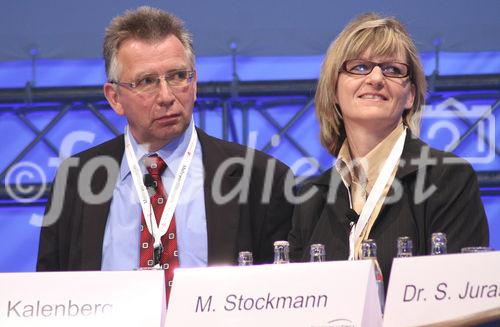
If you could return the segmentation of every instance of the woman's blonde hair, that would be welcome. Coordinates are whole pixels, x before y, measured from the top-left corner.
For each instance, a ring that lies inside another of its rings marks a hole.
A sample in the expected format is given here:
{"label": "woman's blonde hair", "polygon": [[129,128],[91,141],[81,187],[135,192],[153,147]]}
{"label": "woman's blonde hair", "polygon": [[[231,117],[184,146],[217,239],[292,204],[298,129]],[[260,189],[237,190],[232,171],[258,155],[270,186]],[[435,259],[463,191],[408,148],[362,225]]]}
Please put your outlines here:
{"label": "woman's blonde hair", "polygon": [[340,113],[341,109],[336,99],[338,77],[343,64],[347,60],[357,58],[369,48],[372,55],[381,56],[403,53],[410,68],[410,81],[415,88],[415,98],[412,108],[403,112],[403,123],[408,126],[413,134],[418,135],[420,127],[421,113],[425,100],[427,85],[422,65],[420,61],[416,47],[405,27],[396,19],[392,17],[383,17],[373,12],[359,16],[351,21],[330,45],[323,62],[315,98],[316,114],[320,123],[320,136],[321,142],[331,154],[337,155],[346,136],[344,124]]}

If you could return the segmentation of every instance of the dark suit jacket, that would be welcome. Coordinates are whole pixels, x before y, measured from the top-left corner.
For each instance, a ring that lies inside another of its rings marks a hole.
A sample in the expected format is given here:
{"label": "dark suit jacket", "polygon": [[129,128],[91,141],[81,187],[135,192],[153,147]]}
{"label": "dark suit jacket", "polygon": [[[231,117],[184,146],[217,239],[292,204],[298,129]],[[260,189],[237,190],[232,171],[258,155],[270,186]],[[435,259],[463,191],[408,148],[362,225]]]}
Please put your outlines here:
{"label": "dark suit jacket", "polygon": [[[433,232],[443,232],[447,234],[448,244],[448,253],[459,252],[463,246],[487,246],[489,241],[487,218],[480,198],[476,175],[470,165],[465,161],[449,153],[432,149],[408,133],[396,178],[390,190],[388,195],[393,195],[397,186],[402,193],[399,200],[390,204],[386,200],[372,228],[369,236],[376,241],[378,250],[378,260],[384,276],[385,287],[387,287],[392,261],[397,252],[396,241],[399,236],[409,236],[413,241],[414,255],[430,254],[430,237]],[[349,243],[350,221],[347,217],[349,206],[348,193],[336,170],[333,168],[322,175],[306,184],[300,189],[299,196],[317,188],[310,199],[296,206],[293,215],[293,224],[289,239],[291,251],[291,259],[295,261],[309,261],[309,245],[320,242],[325,245],[327,260],[347,260],[349,252]],[[435,163],[423,166],[414,161],[427,151]],[[429,189],[433,185],[437,188],[429,195],[424,192]],[[332,201],[327,201],[329,191],[337,191],[330,193]],[[451,158],[457,163],[445,163]],[[422,201],[422,193],[428,197]]]}
{"label": "dark suit jacket", "polygon": [[[58,270],[97,270],[101,269],[103,238],[111,201],[110,195],[105,202],[93,204],[82,200],[89,191],[98,194],[107,188],[108,196],[112,193],[124,151],[124,136],[119,137],[83,152],[65,161],[59,168],[47,206],[44,222],[52,224],[41,228],[37,267],[37,271]],[[198,129],[198,135],[202,150],[202,159],[205,171],[205,179],[204,184],[208,242],[208,265],[236,263],[237,253],[243,250],[253,251],[255,263],[273,262],[273,241],[286,239],[291,226],[292,205],[285,200],[284,193],[285,180],[289,170],[287,166],[277,160],[272,183],[272,190],[269,203],[262,202],[267,163],[273,158],[256,150],[251,167],[251,176],[249,181],[248,200],[239,204],[239,195],[224,205],[216,204],[212,195],[212,184],[216,170],[226,159],[236,157],[245,157],[247,148],[241,145],[220,140],[210,136]],[[224,173],[221,184],[222,194],[226,194],[238,184],[243,175],[243,165],[231,165]],[[90,160],[103,157],[109,159],[111,169],[106,169],[102,166],[95,171],[91,179],[90,188],[79,182],[80,175],[89,174],[82,168],[91,166]],[[62,208],[59,215],[48,214],[53,206],[56,210],[58,206]],[[73,165],[76,157],[79,161]],[[78,187],[84,190],[79,192]]]}

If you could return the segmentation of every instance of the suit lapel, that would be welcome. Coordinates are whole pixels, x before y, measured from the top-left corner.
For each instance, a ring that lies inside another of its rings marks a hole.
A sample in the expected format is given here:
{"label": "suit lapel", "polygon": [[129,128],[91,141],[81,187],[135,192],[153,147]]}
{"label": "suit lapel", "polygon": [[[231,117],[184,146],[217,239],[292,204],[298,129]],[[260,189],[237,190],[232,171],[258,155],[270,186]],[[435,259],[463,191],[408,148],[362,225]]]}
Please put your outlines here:
{"label": "suit lapel", "polygon": [[[109,213],[112,196],[104,202],[99,204],[91,204],[83,203],[82,208],[82,260],[81,265],[83,270],[100,270],[102,259],[102,248],[105,229],[106,224]],[[115,185],[119,170],[110,172],[100,167],[95,173],[91,181],[91,189],[94,194],[98,194],[102,191],[104,186],[108,183]],[[119,168],[124,152],[124,140],[123,135],[114,141],[109,143],[107,147],[100,150],[93,159],[99,156],[110,157],[116,161]]]}
{"label": "suit lapel", "polygon": [[[395,179],[399,180],[401,185],[405,184],[403,180],[417,171],[419,167],[414,161],[419,159],[421,155],[421,150],[423,146],[427,146],[422,141],[417,138],[408,130],[403,151],[402,153],[398,170],[396,172]],[[394,207],[395,203],[387,204],[388,199],[394,196],[395,189],[398,185],[393,183],[393,184],[389,190],[385,200],[379,212],[379,216],[390,216],[387,212],[390,208]],[[378,218],[374,223],[373,227],[377,226]]]}
{"label": "suit lapel", "polygon": [[[238,201],[239,196],[234,197],[230,200],[220,204],[216,203],[216,198],[213,191],[214,179],[216,173],[221,164],[230,157],[221,146],[221,141],[214,139],[199,129],[197,129],[198,135],[202,150],[202,159],[204,167],[205,180],[204,181],[205,205],[207,224],[208,252],[208,264],[211,265],[236,261],[236,250],[240,213],[240,209]],[[223,173],[221,182],[215,185],[220,185],[220,190],[215,190],[223,195],[233,189],[239,182],[242,174],[242,170],[238,169],[238,165],[232,165]]]}
{"label": "suit lapel", "polygon": [[[325,204],[324,211],[330,219],[338,220],[343,224],[348,224],[351,222],[347,217],[347,213],[350,208],[349,197],[347,190],[335,168],[333,166],[327,173],[322,175],[315,184],[325,191],[323,193]],[[332,191],[330,187],[334,187],[336,194],[330,195],[331,201],[328,201],[329,194],[327,193]],[[335,224],[331,224],[332,228],[336,228]]]}
{"label": "suit lapel", "polygon": [[401,158],[400,168],[398,170],[396,174],[396,178],[403,178],[408,175],[416,171],[418,168],[414,161],[420,158],[421,154],[422,146],[428,146],[416,137],[408,130],[403,151]]}
{"label": "suit lapel", "polygon": [[[415,161],[419,159],[421,155],[421,150],[423,146],[428,146],[412,134],[408,128],[403,151],[401,157],[399,167],[396,172],[395,179],[399,180],[403,188],[405,184],[404,179],[414,174],[419,168]],[[387,203],[388,199],[394,196],[395,188],[399,186],[393,182],[393,184],[389,190],[385,200],[372,227],[372,231],[377,227],[380,222],[381,217],[387,224],[390,219],[397,219],[397,215],[392,213],[398,211],[401,203],[401,199],[396,202],[391,203]]]}
{"label": "suit lapel", "polygon": [[[325,204],[319,218],[318,228],[313,232],[313,241],[325,244],[327,248],[327,260],[344,260],[348,257],[349,245],[348,239],[350,228],[350,221],[347,217],[347,214],[350,209],[349,198],[347,190],[333,166],[328,172],[319,177],[315,184],[319,188]],[[332,187],[335,188],[336,194],[331,194],[331,201],[328,201],[328,192],[330,192]],[[308,259],[308,253],[304,253],[304,259]]]}

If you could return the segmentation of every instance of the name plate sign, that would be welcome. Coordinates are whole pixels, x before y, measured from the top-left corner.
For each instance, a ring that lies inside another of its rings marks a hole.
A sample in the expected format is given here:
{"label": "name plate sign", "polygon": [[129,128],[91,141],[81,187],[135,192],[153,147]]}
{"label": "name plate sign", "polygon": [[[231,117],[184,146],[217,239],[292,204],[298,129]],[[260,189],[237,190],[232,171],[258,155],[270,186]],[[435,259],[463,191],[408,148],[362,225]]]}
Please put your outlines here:
{"label": "name plate sign", "polygon": [[384,326],[411,326],[438,323],[458,319],[496,308],[500,308],[500,252],[487,252],[483,253],[457,254],[394,259],[389,285],[384,318]]}
{"label": "name plate sign", "polygon": [[150,270],[152,271],[105,272],[98,271],[86,272],[50,272],[28,273],[0,273],[0,326],[155,326],[162,327],[166,310],[165,303],[164,276],[163,271]]}
{"label": "name plate sign", "polygon": [[382,326],[382,321],[372,261],[338,261],[336,262],[306,263],[233,267],[222,267],[177,269],[167,315],[167,326],[291,326],[309,327],[340,326]]}

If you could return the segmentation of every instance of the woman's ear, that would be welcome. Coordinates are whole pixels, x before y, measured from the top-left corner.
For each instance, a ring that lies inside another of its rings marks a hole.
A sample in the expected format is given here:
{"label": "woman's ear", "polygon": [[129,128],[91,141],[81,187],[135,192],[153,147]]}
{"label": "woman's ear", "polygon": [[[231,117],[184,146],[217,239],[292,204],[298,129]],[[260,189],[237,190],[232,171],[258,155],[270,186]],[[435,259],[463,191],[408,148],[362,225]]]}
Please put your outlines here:
{"label": "woman's ear", "polygon": [[415,100],[416,88],[414,84],[412,82],[410,85],[410,93],[408,96],[407,100],[405,104],[405,109],[409,109],[413,108],[413,105]]}

